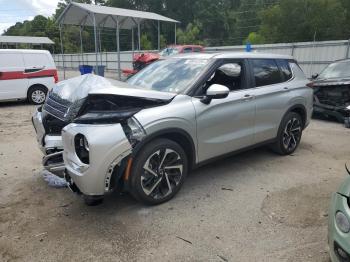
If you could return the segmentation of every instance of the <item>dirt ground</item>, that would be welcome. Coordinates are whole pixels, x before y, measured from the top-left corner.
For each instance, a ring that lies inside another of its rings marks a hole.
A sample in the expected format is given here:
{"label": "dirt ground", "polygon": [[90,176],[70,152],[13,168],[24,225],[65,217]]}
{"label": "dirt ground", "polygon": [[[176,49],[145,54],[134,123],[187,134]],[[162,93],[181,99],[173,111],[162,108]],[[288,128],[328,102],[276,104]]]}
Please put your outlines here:
{"label": "dirt ground", "polygon": [[160,206],[148,207],[141,205],[128,196],[111,195],[106,198],[104,204],[96,207],[86,207],[81,198],[66,189],[55,189],[48,186],[41,176],[41,153],[37,146],[30,120],[34,107],[23,103],[0,104],[0,261],[225,261],[329,261],[327,246],[327,211],[331,193],[335,190],[346,175],[343,164],[350,159],[350,130],[337,123],[314,120],[304,134],[299,150],[291,156],[280,157],[263,148],[254,150],[207,165],[191,173],[179,194],[171,201]]}

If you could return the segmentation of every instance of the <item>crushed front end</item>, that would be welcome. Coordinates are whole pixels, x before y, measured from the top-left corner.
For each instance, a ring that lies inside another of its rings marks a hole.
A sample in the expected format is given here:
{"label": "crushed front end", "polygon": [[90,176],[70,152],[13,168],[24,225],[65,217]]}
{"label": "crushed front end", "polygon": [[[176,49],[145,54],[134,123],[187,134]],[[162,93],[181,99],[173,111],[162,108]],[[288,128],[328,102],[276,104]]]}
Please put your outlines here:
{"label": "crushed front end", "polygon": [[331,81],[333,82],[325,81],[316,81],[314,84],[314,114],[320,114],[327,117],[333,117],[340,122],[344,123],[348,128],[350,117],[350,80],[348,81]]}

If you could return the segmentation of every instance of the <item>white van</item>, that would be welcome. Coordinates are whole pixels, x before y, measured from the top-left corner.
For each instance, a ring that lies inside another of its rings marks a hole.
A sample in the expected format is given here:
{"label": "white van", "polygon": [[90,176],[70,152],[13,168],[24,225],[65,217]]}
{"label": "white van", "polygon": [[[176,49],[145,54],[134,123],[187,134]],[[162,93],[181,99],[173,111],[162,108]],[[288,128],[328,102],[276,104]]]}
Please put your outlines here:
{"label": "white van", "polygon": [[21,100],[25,99],[34,104],[41,104],[45,101],[47,92],[58,82],[58,76],[56,67],[53,59],[51,55],[48,51],[42,50],[5,49],[0,49],[0,101],[17,100]]}

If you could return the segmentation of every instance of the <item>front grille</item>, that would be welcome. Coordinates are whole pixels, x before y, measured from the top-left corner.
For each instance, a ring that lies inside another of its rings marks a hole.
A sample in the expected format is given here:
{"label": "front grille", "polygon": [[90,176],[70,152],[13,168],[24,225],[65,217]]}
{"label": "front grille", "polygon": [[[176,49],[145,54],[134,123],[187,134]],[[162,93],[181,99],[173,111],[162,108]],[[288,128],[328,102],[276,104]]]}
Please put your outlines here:
{"label": "front grille", "polygon": [[60,135],[62,130],[68,123],[57,118],[50,114],[47,114],[47,115],[43,117],[43,125],[45,129],[45,133],[48,135]]}
{"label": "front grille", "polygon": [[61,99],[59,97],[55,97],[55,95],[54,94],[50,94],[43,108],[46,112],[62,120],[66,120],[65,119],[69,110],[69,105]]}

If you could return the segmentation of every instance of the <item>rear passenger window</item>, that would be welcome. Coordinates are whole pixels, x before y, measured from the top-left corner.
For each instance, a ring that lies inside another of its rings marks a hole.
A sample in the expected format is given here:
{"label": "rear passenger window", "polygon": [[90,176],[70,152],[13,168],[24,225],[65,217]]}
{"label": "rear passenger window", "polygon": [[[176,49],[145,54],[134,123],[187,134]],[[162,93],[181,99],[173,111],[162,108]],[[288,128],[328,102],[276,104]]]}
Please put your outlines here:
{"label": "rear passenger window", "polygon": [[291,79],[292,77],[292,73],[288,60],[284,60],[278,59],[280,60],[276,60],[279,67],[281,71],[284,78],[284,81],[287,81]]}
{"label": "rear passenger window", "polygon": [[253,59],[252,62],[255,81],[255,86],[258,87],[262,86],[275,84],[283,82],[282,76],[276,63],[275,60],[271,59]]}
{"label": "rear passenger window", "polygon": [[193,52],[202,52],[202,48],[196,47],[193,49]]}

